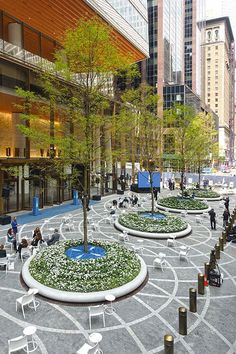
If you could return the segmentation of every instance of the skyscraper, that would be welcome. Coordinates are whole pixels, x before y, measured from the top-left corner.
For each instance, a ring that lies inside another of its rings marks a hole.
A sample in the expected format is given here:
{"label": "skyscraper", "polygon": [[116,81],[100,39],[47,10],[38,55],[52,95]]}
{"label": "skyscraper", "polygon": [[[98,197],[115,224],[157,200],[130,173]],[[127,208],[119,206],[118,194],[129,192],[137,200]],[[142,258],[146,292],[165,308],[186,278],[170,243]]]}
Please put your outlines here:
{"label": "skyscraper", "polygon": [[205,101],[215,112],[219,117],[219,155],[227,161],[232,161],[234,153],[234,84],[235,62],[234,38],[230,22],[228,17],[222,17],[206,21],[206,25],[203,46],[204,61],[203,64],[203,77],[202,96]]}

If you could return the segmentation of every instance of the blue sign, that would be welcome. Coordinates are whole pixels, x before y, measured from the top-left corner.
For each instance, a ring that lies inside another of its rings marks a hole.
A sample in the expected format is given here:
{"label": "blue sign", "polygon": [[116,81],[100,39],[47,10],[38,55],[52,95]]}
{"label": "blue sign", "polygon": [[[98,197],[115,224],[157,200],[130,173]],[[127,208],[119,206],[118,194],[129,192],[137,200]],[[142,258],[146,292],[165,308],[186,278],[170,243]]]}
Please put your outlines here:
{"label": "blue sign", "polygon": [[[151,177],[149,172],[145,171],[141,172],[138,172],[138,188],[149,188],[151,187],[150,182],[150,177]],[[153,187],[160,188],[160,183],[161,177],[160,172],[152,172],[153,186]]]}
{"label": "blue sign", "polygon": [[33,207],[32,212],[34,216],[35,216],[39,214],[39,197],[33,197]]}
{"label": "blue sign", "polygon": [[73,190],[73,205],[79,205],[78,192],[77,190]]}

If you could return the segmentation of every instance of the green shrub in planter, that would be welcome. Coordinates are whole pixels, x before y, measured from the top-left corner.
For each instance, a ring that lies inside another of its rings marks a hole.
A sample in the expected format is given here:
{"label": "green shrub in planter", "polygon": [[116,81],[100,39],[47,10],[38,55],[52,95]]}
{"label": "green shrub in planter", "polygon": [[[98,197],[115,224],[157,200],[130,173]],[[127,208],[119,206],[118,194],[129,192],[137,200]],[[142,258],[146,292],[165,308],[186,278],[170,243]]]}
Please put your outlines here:
{"label": "green shrub in planter", "polygon": [[163,198],[159,200],[158,204],[164,207],[175,209],[190,210],[201,210],[208,209],[208,205],[207,204],[203,202],[198,200],[185,198],[179,197],[166,197],[168,198]]}
{"label": "green shrub in planter", "polygon": [[216,192],[208,189],[199,189],[201,190],[195,189],[190,189],[186,190],[186,192],[191,197],[194,192],[195,197],[204,198],[217,198],[221,195]]}
{"label": "green shrub in planter", "polygon": [[118,220],[120,224],[127,228],[143,232],[158,233],[168,233],[181,231],[186,229],[188,225],[185,221],[178,217],[174,216],[167,216],[163,219],[150,219],[142,216],[142,214],[131,213],[127,213],[120,216]]}
{"label": "green shrub in planter", "polygon": [[37,281],[46,286],[60,290],[86,293],[107,290],[121,286],[133,280],[139,274],[141,267],[140,261],[135,253],[116,242],[112,243],[103,241],[91,241],[90,244],[105,248],[106,254],[104,257],[93,259],[77,261],[69,258],[65,255],[65,251],[69,248],[78,246],[82,244],[82,240],[66,240],[42,250],[31,260],[29,267],[30,274]]}

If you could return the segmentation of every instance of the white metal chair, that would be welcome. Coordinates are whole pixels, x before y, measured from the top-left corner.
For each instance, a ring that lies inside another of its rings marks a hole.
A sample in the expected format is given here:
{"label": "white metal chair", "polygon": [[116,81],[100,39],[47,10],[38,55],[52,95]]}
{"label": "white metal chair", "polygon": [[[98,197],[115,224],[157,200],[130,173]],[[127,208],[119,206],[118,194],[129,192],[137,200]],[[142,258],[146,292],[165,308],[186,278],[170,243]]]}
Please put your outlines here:
{"label": "white metal chair", "polygon": [[161,268],[163,272],[163,265],[166,265],[166,261],[165,259],[166,255],[164,253],[160,252],[156,258],[154,259],[153,263],[154,269],[155,267],[157,268]]}
{"label": "white metal chair", "polygon": [[69,231],[74,231],[75,229],[75,227],[73,222],[73,221],[66,224],[65,225],[65,229]]}
{"label": "white metal chair", "polygon": [[10,247],[12,253],[13,246],[13,242],[8,241],[8,237],[6,235],[5,238],[5,248],[8,247]]}
{"label": "white metal chair", "polygon": [[22,248],[21,251],[21,261],[23,262],[25,258],[27,258],[31,256],[31,249],[28,247],[24,247],[26,248]]}
{"label": "white metal chair", "polygon": [[197,222],[195,223],[200,223],[201,225],[202,221],[202,220],[200,216],[196,216],[195,221]]}
{"label": "white metal chair", "polygon": [[87,343],[86,343],[75,353],[78,354],[96,354],[100,352],[99,345],[99,343],[98,343],[94,345],[93,346]]}
{"label": "white metal chair", "polygon": [[99,225],[98,224],[93,222],[91,225],[92,230],[97,231],[99,231]]}
{"label": "white metal chair", "polygon": [[105,321],[104,306],[102,305],[97,305],[95,306],[89,307],[89,321],[90,331],[91,329],[91,321],[92,317],[101,316],[103,317],[103,324],[105,328]]}
{"label": "white metal chair", "polygon": [[205,218],[208,218],[209,216],[210,215],[206,212],[205,212],[201,215]]}
{"label": "white metal chair", "polygon": [[233,189],[234,187],[234,182],[230,181],[232,182],[229,182],[229,189]]}
{"label": "white metal chair", "polygon": [[143,240],[139,239],[135,242],[138,242],[132,246],[132,247],[134,251],[135,252],[143,254]]}
{"label": "white metal chair", "polygon": [[177,237],[173,236],[172,237],[167,239],[167,247],[174,247],[175,245],[175,238]]}
{"label": "white metal chair", "polygon": [[21,305],[23,316],[25,319],[24,306],[31,304],[32,302],[35,312],[37,307],[35,301],[35,295],[33,291],[32,293],[28,293],[19,298],[16,299],[16,311],[17,313],[18,305],[18,304]]}
{"label": "white metal chair", "polygon": [[185,211],[181,211],[181,216],[183,217],[187,217],[187,212]]}
{"label": "white metal chair", "polygon": [[129,239],[128,232],[124,230],[123,232],[118,234],[118,240],[122,241],[126,242],[124,241],[129,241]]}
{"label": "white metal chair", "polygon": [[24,335],[11,339],[8,340],[8,354],[18,351],[22,349],[24,349],[25,350],[27,354],[29,353],[29,350],[27,336],[23,336]]}
{"label": "white metal chair", "polygon": [[8,257],[3,257],[1,258],[0,259],[0,267],[4,267],[5,265],[6,274],[8,270],[9,260],[8,262]]}
{"label": "white metal chair", "polygon": [[179,256],[180,260],[184,260],[184,259],[188,261],[189,261],[188,255],[190,250],[190,248],[185,246],[181,246],[180,249]]}

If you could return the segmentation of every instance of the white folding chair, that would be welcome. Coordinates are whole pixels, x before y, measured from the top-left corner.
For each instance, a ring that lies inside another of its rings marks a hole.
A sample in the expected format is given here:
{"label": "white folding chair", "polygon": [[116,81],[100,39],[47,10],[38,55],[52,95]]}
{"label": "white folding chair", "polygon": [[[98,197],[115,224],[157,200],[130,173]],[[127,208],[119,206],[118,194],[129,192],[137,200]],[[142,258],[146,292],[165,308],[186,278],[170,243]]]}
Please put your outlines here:
{"label": "white folding chair", "polygon": [[180,249],[179,256],[180,260],[184,260],[184,259],[188,261],[189,261],[188,255],[190,250],[190,248],[185,246],[181,246]]}
{"label": "white folding chair", "polygon": [[19,298],[16,299],[16,311],[17,313],[18,305],[18,304],[21,305],[23,316],[25,319],[24,306],[31,304],[32,303],[33,303],[33,307],[35,310],[36,312],[37,305],[36,307],[34,292],[30,293],[28,293]]}
{"label": "white folding chair", "polygon": [[200,223],[201,225],[202,221],[201,217],[197,216],[196,217],[195,219],[196,223]]}
{"label": "white folding chair", "polygon": [[22,248],[21,251],[21,261],[23,262],[25,258],[27,258],[31,256],[31,251],[29,247],[24,247],[26,248]]}
{"label": "white folding chair", "polygon": [[102,305],[97,305],[95,306],[89,307],[89,321],[90,331],[91,329],[91,321],[92,317],[101,316],[102,316],[103,320],[103,324],[105,328],[105,321],[104,306]]}
{"label": "white folding chair", "polygon": [[143,254],[143,240],[139,239],[135,242],[138,242],[132,246],[132,247],[134,251],[135,252]]}
{"label": "white folding chair", "polygon": [[7,236],[3,237],[5,238],[5,248],[10,247],[12,253],[13,246],[13,242],[8,241],[8,237]]}
{"label": "white folding chair", "polygon": [[126,242],[124,241],[129,241],[129,239],[128,232],[124,230],[123,232],[118,234],[118,240],[122,241]]}
{"label": "white folding chair", "polygon": [[171,236],[173,237],[167,239],[167,247],[174,247],[175,245],[175,236]]}
{"label": "white folding chair", "polygon": [[165,259],[166,255],[164,253],[160,252],[156,258],[154,259],[153,263],[154,269],[155,267],[157,268],[161,268],[163,272],[163,265],[166,265],[166,261]]}
{"label": "white folding chair", "polygon": [[74,223],[72,222],[68,222],[70,223],[65,224],[65,229],[69,231],[74,231],[75,229]]}
{"label": "white folding chair", "polygon": [[27,354],[29,354],[29,350],[27,336],[23,336],[24,335],[11,339],[8,340],[8,352],[9,354],[20,350],[23,349],[25,350]]}
{"label": "white folding chair", "polygon": [[7,274],[8,268],[8,263],[9,265],[8,257],[4,257],[0,258],[0,267],[4,267],[5,265],[5,270]]}

